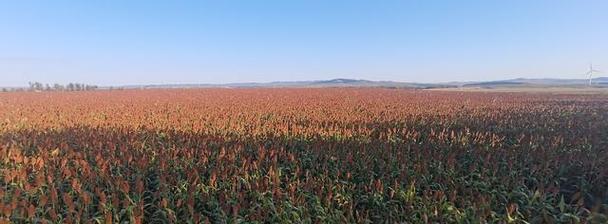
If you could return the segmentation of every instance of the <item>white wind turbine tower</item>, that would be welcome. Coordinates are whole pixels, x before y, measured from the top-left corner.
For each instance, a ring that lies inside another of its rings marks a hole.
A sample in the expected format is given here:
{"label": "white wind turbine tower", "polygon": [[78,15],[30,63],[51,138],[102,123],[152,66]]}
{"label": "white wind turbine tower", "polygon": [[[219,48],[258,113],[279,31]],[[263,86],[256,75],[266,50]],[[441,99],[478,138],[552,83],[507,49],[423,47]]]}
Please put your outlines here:
{"label": "white wind turbine tower", "polygon": [[584,74],[588,76],[588,86],[591,86],[592,84],[592,78],[594,73],[600,73],[600,71],[593,68],[593,64],[591,62],[589,68],[589,70]]}

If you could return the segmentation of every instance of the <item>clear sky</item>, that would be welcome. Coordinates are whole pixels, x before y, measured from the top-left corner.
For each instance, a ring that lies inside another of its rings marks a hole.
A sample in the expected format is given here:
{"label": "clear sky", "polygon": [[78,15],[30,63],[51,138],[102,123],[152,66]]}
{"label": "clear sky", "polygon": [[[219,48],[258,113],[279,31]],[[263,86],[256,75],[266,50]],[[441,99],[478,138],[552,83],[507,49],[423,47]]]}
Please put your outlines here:
{"label": "clear sky", "polygon": [[28,81],[51,83],[81,82],[102,85],[180,83],[210,83],[283,81],[343,78],[421,82],[431,82],[502,79],[524,77],[584,78],[583,74],[591,61],[601,70],[608,71],[608,0],[550,0],[416,1],[298,0],[254,1],[250,0],[202,1],[144,1],[106,0],[102,1],[32,0],[2,1],[0,8],[0,86],[26,86]]}

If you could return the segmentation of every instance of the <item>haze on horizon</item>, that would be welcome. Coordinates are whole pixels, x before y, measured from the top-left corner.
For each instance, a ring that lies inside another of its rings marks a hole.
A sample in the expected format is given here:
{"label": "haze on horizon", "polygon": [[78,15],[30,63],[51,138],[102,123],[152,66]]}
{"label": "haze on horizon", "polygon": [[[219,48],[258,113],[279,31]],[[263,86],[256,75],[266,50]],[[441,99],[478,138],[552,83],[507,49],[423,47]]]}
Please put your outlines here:
{"label": "haze on horizon", "polygon": [[591,61],[602,71],[608,71],[608,29],[604,26],[608,19],[608,1],[597,0],[559,1],[542,0],[536,1],[323,1],[240,1],[53,1],[5,1],[0,10],[0,86],[25,86],[29,80],[47,83],[77,82],[104,85],[255,82],[317,80],[344,78],[414,82],[478,81],[517,78],[585,78],[583,74]]}

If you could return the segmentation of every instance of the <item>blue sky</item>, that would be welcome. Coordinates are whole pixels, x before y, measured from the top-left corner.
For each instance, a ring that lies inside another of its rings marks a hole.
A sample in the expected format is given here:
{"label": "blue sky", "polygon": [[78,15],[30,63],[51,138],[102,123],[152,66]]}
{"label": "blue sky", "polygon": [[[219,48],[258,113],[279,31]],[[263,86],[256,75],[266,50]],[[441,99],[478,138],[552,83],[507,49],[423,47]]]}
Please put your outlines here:
{"label": "blue sky", "polygon": [[257,1],[128,1],[118,0],[96,1],[31,1],[3,1],[0,10],[0,86],[25,86],[29,80],[47,83],[82,82],[103,85],[177,83],[226,83],[230,82],[310,80],[341,78],[427,82],[503,79],[521,77],[544,77],[581,78],[591,61],[601,70],[608,70],[608,0],[469,1],[359,1],[355,0]]}

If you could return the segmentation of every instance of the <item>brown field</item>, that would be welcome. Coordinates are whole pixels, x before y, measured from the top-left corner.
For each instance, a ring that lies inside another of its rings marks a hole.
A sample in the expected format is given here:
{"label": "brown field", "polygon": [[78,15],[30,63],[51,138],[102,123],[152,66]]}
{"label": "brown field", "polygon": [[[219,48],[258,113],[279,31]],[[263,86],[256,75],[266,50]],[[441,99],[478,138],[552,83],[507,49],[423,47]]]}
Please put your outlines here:
{"label": "brown field", "polygon": [[134,90],[75,92],[0,92],[0,221],[19,223],[203,223],[274,222],[285,223],[376,223],[382,222],[437,223],[504,223],[543,222],[547,223],[608,222],[608,96],[601,94],[572,94],[422,91],[416,90],[339,88],[296,89],[261,89]]}

